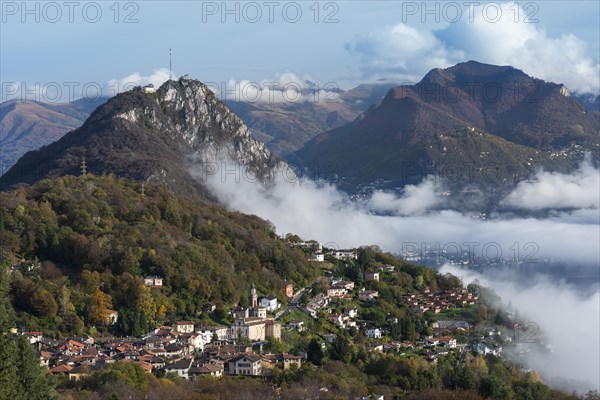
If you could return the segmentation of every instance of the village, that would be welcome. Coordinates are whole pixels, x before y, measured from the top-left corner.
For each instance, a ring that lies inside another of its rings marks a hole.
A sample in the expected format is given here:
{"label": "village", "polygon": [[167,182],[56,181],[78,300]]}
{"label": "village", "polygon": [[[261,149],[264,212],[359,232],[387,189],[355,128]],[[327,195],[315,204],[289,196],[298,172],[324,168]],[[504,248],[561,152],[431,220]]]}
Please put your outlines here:
{"label": "village", "polygon": [[[287,306],[282,305],[275,293],[259,296],[255,286],[251,285],[248,291],[248,307],[237,306],[229,311],[230,324],[223,325],[189,321],[178,321],[168,326],[159,326],[142,337],[74,337],[61,340],[45,337],[43,332],[22,332],[37,349],[41,364],[49,369],[51,374],[65,380],[76,381],[113,363],[137,363],[145,372],[159,375],[170,374],[185,379],[196,379],[208,376],[219,378],[223,376],[247,376],[268,379],[275,369],[284,370],[301,367],[307,360],[307,351],[285,352],[271,352],[266,350],[271,342],[282,340],[282,333],[288,332],[317,338],[323,351],[334,342],[341,331],[345,331],[365,338],[365,349],[369,352],[393,352],[401,354],[417,354],[433,364],[440,357],[450,352],[500,355],[503,343],[511,342],[518,332],[509,330],[502,333],[499,326],[487,326],[477,330],[472,323],[458,319],[438,319],[430,324],[427,335],[421,334],[417,340],[395,340],[390,328],[399,323],[396,317],[387,317],[383,323],[370,320],[360,313],[376,309],[380,293],[376,290],[364,288],[370,283],[377,283],[397,273],[393,265],[383,265],[376,269],[366,270],[361,280],[366,286],[360,286],[346,277],[337,277],[328,269],[312,286],[295,290],[292,282],[286,282],[282,295],[287,299]],[[478,295],[463,288],[433,291],[425,286],[420,292],[403,294],[401,305],[416,315],[436,315],[453,310],[460,310],[477,305],[479,301]],[[340,251],[327,252],[327,257],[346,262],[353,262],[357,257],[356,250]],[[307,257],[315,262],[326,262],[322,246],[307,248]],[[145,286],[158,290],[163,286],[163,279],[158,276],[145,276]],[[115,324],[119,317],[116,311],[108,310],[106,325]],[[308,328],[317,320],[325,320],[326,328],[313,332]]]}

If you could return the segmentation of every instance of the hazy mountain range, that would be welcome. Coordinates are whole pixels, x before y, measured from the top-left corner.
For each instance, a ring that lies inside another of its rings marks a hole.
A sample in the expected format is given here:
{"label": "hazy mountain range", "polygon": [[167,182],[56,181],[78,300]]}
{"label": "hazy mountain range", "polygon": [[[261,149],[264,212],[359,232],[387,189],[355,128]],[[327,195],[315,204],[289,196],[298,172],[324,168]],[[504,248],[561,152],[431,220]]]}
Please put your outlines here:
{"label": "hazy mountain range", "polygon": [[[588,151],[597,163],[599,152],[600,113],[594,110],[594,96],[574,96],[562,85],[539,80],[509,66],[496,66],[470,61],[445,69],[433,69],[416,85],[391,87],[390,83],[362,85],[348,91],[338,91],[334,101],[306,102],[222,102],[202,83],[187,78],[166,82],[154,93],[146,93],[140,88],[120,94],[101,106],[79,127],[81,123],[103,100],[93,103],[83,100],[67,104],[48,104],[26,101],[9,101],[1,105],[1,139],[3,164],[9,166],[24,152],[45,146],[24,156],[0,180],[1,188],[20,183],[32,183],[44,177],[80,173],[82,160],[86,161],[88,170],[96,174],[111,173],[129,178],[161,181],[176,192],[206,192],[198,182],[198,175],[218,173],[212,165],[227,159],[241,164],[266,182],[288,170],[282,156],[300,172],[310,177],[334,182],[343,190],[353,194],[372,189],[398,189],[407,184],[418,183],[428,174],[444,177],[448,189],[456,193],[463,191],[469,195],[478,190],[503,193],[541,167],[552,170],[571,171]],[[195,179],[189,174],[195,169]]]}
{"label": "hazy mountain range", "polygon": [[584,152],[590,152],[597,161],[599,152],[600,113],[586,110],[563,85],[546,82],[531,77],[519,70],[508,66],[493,66],[471,61],[450,68],[432,70],[416,85],[396,87],[389,91],[381,104],[368,110],[353,122],[318,135],[289,157],[309,174],[318,169],[325,172],[319,177],[336,182],[346,191],[353,192],[379,179],[387,189],[418,182],[426,175],[447,175],[462,188],[471,184],[482,184],[493,189],[526,178],[536,167],[565,170],[575,167]]}
{"label": "hazy mountain range", "polygon": [[351,122],[371,106],[380,102],[388,91],[396,85],[392,83],[381,82],[374,84],[364,84],[347,91],[340,90],[326,94],[316,94],[312,97],[310,93],[304,97],[312,98],[318,96],[316,101],[288,102],[257,102],[225,101],[226,105],[243,119],[251,130],[254,137],[263,142],[276,154],[283,157],[299,149],[309,140],[321,133],[344,125]]}
{"label": "hazy mountain range", "polygon": [[0,173],[4,173],[24,154],[28,151],[37,149],[59,139],[66,133],[81,126],[95,108],[107,101],[107,97],[97,99],[81,99],[68,103],[48,103],[26,100],[10,100],[0,104]]}

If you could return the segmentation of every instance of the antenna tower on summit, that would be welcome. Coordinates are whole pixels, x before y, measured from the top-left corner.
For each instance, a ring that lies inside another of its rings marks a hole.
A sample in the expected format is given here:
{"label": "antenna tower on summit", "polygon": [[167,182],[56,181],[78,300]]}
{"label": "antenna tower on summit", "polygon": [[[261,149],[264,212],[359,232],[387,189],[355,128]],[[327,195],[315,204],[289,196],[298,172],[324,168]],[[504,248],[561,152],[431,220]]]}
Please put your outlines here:
{"label": "antenna tower on summit", "polygon": [[170,57],[169,64],[169,80],[173,79],[172,78],[172,50],[170,47],[169,52],[169,59]]}

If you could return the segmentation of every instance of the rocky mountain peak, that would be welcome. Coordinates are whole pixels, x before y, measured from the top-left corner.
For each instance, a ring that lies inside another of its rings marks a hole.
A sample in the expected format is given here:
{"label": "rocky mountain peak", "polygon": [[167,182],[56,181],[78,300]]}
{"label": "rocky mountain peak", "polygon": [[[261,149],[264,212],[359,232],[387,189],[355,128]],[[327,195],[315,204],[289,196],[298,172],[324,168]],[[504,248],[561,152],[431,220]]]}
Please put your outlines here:
{"label": "rocky mountain peak", "polygon": [[[136,179],[159,180],[175,191],[188,191],[197,186],[197,180],[190,175],[192,171],[201,172],[210,167],[211,174],[219,173],[220,169],[241,169],[240,176],[246,174],[265,184],[281,179],[293,182],[296,178],[285,162],[274,157],[264,144],[252,138],[249,130],[240,118],[232,112],[202,82],[186,77],[176,80],[169,80],[156,89],[137,87],[130,91],[119,94],[97,109],[80,128],[70,132],[56,142],[45,148],[27,154],[0,179],[0,187],[22,182],[31,183],[44,177],[66,174],[78,174],[81,160],[85,159],[90,172],[97,174],[109,173]],[[39,163],[34,172],[29,171]]]}

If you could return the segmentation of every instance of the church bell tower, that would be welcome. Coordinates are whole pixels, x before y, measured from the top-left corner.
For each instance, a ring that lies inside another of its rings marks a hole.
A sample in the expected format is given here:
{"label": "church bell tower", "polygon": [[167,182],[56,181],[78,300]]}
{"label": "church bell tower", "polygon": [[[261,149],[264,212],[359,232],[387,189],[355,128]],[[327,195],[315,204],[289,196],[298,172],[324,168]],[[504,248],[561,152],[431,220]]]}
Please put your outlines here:
{"label": "church bell tower", "polygon": [[253,283],[252,285],[249,294],[249,303],[252,308],[257,308],[258,304],[258,299],[256,289]]}

